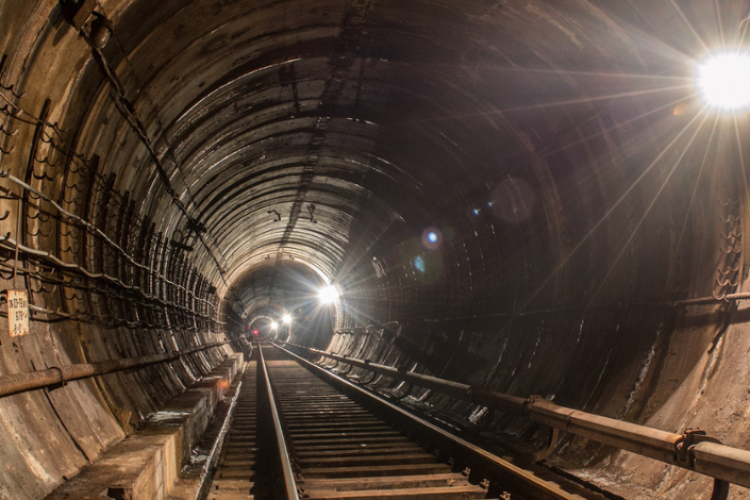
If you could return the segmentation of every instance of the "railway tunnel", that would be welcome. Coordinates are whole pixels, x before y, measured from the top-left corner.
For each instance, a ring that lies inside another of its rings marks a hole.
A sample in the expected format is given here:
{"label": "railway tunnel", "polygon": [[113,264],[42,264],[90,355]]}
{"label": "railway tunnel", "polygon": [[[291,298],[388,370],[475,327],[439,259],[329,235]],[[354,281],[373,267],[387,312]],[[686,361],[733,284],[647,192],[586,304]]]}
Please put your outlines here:
{"label": "railway tunnel", "polygon": [[[53,494],[161,420],[188,414],[171,403],[201,383],[213,390],[180,438],[175,476],[231,387],[253,336],[326,352],[524,398],[535,396],[578,410],[677,434],[699,428],[733,449],[750,450],[750,373],[744,226],[748,216],[748,113],[723,100],[750,89],[745,53],[750,3],[743,0],[595,1],[585,0],[419,0],[129,0],[0,0],[0,275],[4,290],[0,339],[0,497],[33,500]],[[562,476],[623,498],[701,498],[710,493],[714,478],[566,433],[544,463]],[[545,438],[545,426],[393,378],[379,388],[380,395],[508,450],[527,451]],[[728,498],[750,498],[749,489],[732,485]],[[101,498],[129,498],[126,490],[110,487]],[[730,85],[710,96],[707,81]],[[319,293],[335,291],[324,304]]]}

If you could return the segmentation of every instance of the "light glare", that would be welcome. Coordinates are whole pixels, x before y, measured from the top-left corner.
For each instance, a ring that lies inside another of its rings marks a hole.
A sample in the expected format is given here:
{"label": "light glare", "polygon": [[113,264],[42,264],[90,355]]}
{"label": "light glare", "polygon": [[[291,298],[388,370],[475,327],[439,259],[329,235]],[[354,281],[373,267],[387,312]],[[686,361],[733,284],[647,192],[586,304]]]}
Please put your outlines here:
{"label": "light glare", "polygon": [[421,235],[421,239],[422,245],[426,248],[431,250],[435,250],[439,248],[442,244],[443,238],[442,234],[438,228],[434,227],[429,227],[423,230]]}
{"label": "light glare", "polygon": [[746,107],[750,104],[750,57],[743,53],[721,53],[713,56],[708,59],[698,67],[698,74],[697,83],[704,97],[708,103],[716,107],[728,110]]}
{"label": "light glare", "polygon": [[282,317],[282,321],[286,324],[290,324],[292,321],[292,317],[290,314],[286,314]]}
{"label": "light glare", "polygon": [[323,304],[330,304],[336,302],[339,298],[339,293],[337,289],[334,285],[329,285],[319,290],[318,295],[319,301]]}
{"label": "light glare", "polygon": [[272,321],[270,324],[270,328],[273,330],[276,330],[278,327],[278,323],[276,321]]}

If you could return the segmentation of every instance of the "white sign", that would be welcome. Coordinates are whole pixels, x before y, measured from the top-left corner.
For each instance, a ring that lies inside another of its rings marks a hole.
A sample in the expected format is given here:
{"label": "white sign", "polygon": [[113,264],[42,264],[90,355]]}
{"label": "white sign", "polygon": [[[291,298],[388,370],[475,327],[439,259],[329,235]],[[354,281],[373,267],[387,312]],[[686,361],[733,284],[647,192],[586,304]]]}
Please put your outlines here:
{"label": "white sign", "polygon": [[8,316],[8,324],[10,337],[22,336],[29,334],[29,319],[28,296],[27,290],[7,290]]}

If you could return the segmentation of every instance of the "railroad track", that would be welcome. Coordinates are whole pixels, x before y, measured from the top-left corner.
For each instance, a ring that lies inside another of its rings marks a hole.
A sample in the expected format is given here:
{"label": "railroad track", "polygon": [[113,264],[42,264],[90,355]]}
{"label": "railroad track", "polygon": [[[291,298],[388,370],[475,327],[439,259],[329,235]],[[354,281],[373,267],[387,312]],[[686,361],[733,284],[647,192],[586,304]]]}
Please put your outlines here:
{"label": "railroad track", "polygon": [[248,367],[226,442],[206,498],[210,500],[271,499],[400,499],[543,499],[576,500],[603,498],[574,485],[562,487],[515,466],[381,400],[329,374],[322,379],[311,372],[314,366],[285,351],[265,343]]}
{"label": "railroad track", "polygon": [[442,499],[446,500],[487,498],[487,490],[481,486],[470,484],[464,475],[453,472],[448,464],[440,462],[434,454],[428,452],[358,404],[315,377],[293,360],[268,361],[269,374],[273,383],[276,400],[287,432],[287,444],[298,471],[300,492],[309,498],[322,499],[364,499],[377,498]]}

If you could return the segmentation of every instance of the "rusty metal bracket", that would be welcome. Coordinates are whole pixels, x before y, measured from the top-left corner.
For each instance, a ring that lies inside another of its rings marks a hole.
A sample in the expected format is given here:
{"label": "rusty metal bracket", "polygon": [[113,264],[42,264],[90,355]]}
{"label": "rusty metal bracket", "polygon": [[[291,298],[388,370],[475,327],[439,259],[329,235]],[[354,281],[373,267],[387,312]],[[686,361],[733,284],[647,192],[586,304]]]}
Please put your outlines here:
{"label": "rusty metal bracket", "polygon": [[693,454],[693,448],[699,443],[703,442],[722,443],[718,439],[708,436],[705,431],[698,429],[687,429],[679,440],[675,444],[676,460],[686,468],[694,469],[695,458]]}
{"label": "rusty metal bracket", "polygon": [[730,484],[729,482],[714,478],[714,484],[712,494],[710,500],[727,500],[729,492]]}
{"label": "rusty metal bracket", "polygon": [[353,382],[359,385],[368,385],[374,381],[378,374],[375,372],[371,372],[367,381],[361,380],[356,380],[352,379],[352,383]]}
{"label": "rusty metal bracket", "polygon": [[352,371],[353,367],[353,365],[346,365],[347,368],[345,372],[342,368],[342,370],[338,370],[337,373],[341,375],[347,375]]}
{"label": "rusty metal bracket", "polygon": [[406,388],[400,395],[392,394],[392,398],[393,397],[398,400],[401,400],[408,396],[411,392],[413,388],[413,384],[408,382],[405,382]]}
{"label": "rusty metal bracket", "polygon": [[93,13],[97,3],[96,0],[81,0],[77,2],[69,1],[64,6],[64,16],[69,23],[79,32],[84,26],[86,22]]}
{"label": "rusty metal bracket", "polygon": [[47,369],[59,371],[60,376],[60,380],[59,385],[63,386],[68,384],[66,383],[68,383],[66,379],[65,380],[65,375],[63,371],[60,367],[56,366],[52,366]]}
{"label": "rusty metal bracket", "polygon": [[527,416],[530,412],[530,408],[538,401],[550,401],[540,395],[530,395],[523,403],[523,413]]}
{"label": "rusty metal bracket", "polygon": [[539,462],[546,459],[553,453],[556,448],[559,441],[560,435],[560,430],[556,428],[550,428],[547,444],[545,448],[535,453],[533,460],[535,462]]}

